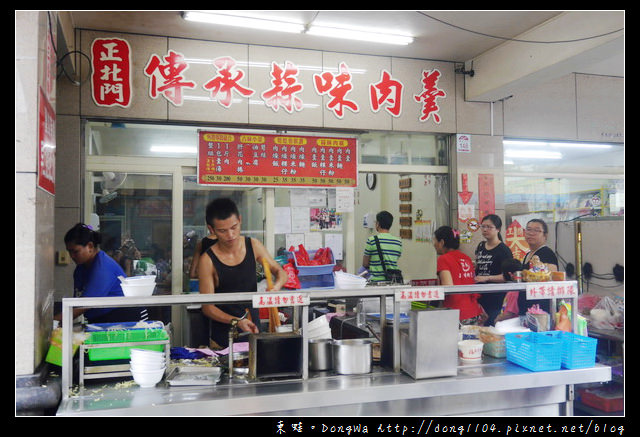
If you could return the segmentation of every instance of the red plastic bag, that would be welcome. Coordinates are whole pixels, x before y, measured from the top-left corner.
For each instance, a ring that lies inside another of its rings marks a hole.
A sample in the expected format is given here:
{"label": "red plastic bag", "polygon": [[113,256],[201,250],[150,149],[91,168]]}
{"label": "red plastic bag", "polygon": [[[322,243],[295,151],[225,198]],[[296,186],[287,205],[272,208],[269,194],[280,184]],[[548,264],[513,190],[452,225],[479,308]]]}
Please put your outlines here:
{"label": "red plastic bag", "polygon": [[301,284],[298,277],[298,271],[294,265],[293,260],[291,260],[283,266],[283,268],[287,274],[288,277],[284,287],[288,289],[301,289]]}

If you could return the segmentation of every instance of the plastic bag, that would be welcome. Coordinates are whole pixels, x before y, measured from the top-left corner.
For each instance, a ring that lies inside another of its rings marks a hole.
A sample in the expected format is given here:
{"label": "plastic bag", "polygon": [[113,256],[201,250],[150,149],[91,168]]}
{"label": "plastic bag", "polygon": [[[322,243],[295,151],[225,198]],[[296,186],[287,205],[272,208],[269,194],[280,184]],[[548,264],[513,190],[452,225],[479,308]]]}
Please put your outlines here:
{"label": "plastic bag", "polygon": [[546,331],[549,330],[549,314],[542,310],[537,304],[531,306],[527,311],[525,315],[524,325],[533,331],[536,332]]}
{"label": "plastic bag", "polygon": [[607,296],[605,296],[592,308],[589,314],[589,318],[593,327],[600,329],[621,329],[624,325],[624,310],[623,301]]}
{"label": "plastic bag", "polygon": [[572,332],[572,326],[570,318],[570,305],[564,302],[562,302],[558,311],[556,315],[555,330],[563,331],[568,332]]}
{"label": "plastic bag", "polygon": [[300,281],[298,277],[298,271],[295,267],[293,260],[291,260],[283,266],[283,268],[287,274],[287,280],[285,284],[284,283],[284,288],[291,289],[300,289],[301,285]]}

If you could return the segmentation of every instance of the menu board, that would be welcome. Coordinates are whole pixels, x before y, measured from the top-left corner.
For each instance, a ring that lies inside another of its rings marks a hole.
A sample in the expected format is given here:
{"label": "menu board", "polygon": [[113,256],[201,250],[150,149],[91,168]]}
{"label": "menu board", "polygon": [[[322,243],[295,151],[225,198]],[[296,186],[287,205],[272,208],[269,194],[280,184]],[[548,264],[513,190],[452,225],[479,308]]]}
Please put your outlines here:
{"label": "menu board", "polygon": [[198,164],[198,184],[205,185],[316,187],[357,187],[357,139],[351,138],[304,136],[298,135],[258,134],[199,131]]}

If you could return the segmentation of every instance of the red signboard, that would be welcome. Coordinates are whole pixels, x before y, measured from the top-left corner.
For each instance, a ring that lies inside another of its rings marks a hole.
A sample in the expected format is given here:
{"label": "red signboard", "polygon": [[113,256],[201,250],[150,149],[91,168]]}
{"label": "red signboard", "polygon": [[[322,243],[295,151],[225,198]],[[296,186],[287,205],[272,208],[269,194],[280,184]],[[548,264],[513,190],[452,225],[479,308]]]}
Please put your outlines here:
{"label": "red signboard", "polygon": [[125,108],[130,107],[132,94],[131,55],[131,50],[127,41],[119,38],[98,38],[93,41],[91,48],[92,71],[91,80],[93,101],[98,105],[106,107],[119,106]]}
{"label": "red signboard", "polygon": [[232,133],[199,131],[198,165],[198,183],[204,185],[286,186],[295,187],[357,187],[357,143],[355,138],[322,137],[294,135]]}
{"label": "red signboard", "polygon": [[56,120],[56,115],[54,110],[48,101],[42,89],[40,89],[38,125],[39,123],[38,136],[38,186],[51,194],[55,194],[55,170],[56,138],[55,132]]}

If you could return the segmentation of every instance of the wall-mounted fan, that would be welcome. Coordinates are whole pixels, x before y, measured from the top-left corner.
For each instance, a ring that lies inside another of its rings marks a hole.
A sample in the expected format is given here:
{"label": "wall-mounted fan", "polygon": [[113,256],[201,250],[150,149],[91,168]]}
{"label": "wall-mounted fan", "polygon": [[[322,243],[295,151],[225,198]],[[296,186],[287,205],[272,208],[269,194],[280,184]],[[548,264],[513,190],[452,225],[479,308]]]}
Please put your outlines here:
{"label": "wall-mounted fan", "polygon": [[116,190],[123,184],[126,178],[126,173],[103,172],[103,178],[101,182],[101,195],[99,199],[99,202],[104,204],[116,198],[118,194]]}

